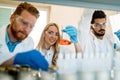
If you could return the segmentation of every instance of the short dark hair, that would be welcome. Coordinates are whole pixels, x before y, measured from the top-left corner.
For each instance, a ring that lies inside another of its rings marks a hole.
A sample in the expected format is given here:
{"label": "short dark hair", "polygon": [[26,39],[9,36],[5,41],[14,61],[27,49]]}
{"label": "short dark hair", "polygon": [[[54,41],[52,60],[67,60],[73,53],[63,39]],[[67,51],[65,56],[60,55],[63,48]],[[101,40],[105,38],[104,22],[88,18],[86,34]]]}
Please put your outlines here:
{"label": "short dark hair", "polygon": [[92,16],[91,24],[93,24],[95,19],[100,18],[106,18],[106,14],[101,10],[95,10]]}

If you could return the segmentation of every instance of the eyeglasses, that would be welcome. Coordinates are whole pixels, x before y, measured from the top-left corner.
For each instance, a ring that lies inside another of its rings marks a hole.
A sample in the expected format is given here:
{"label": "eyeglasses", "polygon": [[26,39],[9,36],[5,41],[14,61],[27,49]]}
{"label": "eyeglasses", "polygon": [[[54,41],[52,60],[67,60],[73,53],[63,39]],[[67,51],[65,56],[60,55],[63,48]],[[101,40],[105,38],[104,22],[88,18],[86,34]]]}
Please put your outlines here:
{"label": "eyeglasses", "polygon": [[59,34],[52,31],[47,31],[48,34],[53,36],[54,35],[58,37],[59,35]]}
{"label": "eyeglasses", "polygon": [[91,25],[94,27],[99,27],[106,26],[106,22],[102,22],[104,23],[97,23]]}
{"label": "eyeglasses", "polygon": [[16,17],[16,21],[22,25],[23,26],[30,27],[28,28],[33,29],[33,26],[35,25],[33,25],[26,20],[21,16],[17,15]]}

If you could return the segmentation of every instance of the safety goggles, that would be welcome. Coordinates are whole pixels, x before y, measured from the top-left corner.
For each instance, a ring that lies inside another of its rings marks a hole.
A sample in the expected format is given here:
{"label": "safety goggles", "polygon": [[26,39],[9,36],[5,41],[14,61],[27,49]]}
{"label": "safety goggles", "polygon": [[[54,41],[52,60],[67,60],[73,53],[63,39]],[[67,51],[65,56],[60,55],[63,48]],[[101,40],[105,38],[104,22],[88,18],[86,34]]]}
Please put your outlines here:
{"label": "safety goggles", "polygon": [[54,36],[57,36],[58,38],[59,34],[58,32],[56,33],[52,31],[47,31],[47,34]]}
{"label": "safety goggles", "polygon": [[16,19],[17,23],[18,23],[23,26],[28,27],[31,29],[33,29],[33,27],[33,26],[35,26],[30,23],[29,22],[29,21],[24,19],[22,16],[16,15]]}
{"label": "safety goggles", "polygon": [[94,27],[100,27],[104,26],[105,27],[106,26],[106,22],[102,22],[104,23],[98,23],[90,24]]}

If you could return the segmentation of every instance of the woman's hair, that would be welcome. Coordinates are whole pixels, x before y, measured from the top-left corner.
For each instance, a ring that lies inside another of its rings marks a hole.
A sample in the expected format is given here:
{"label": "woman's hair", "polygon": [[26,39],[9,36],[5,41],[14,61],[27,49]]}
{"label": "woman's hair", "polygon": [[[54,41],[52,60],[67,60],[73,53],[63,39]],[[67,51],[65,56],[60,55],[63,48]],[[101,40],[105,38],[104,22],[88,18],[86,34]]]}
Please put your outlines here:
{"label": "woman's hair", "polygon": [[58,41],[57,39],[56,43],[53,44],[52,47],[54,51],[54,54],[52,60],[52,64],[55,65],[56,65],[56,61],[58,56],[59,50],[58,43],[59,45],[60,38],[60,34],[58,25],[55,23],[50,23],[46,25],[43,31],[39,42],[37,46],[37,49],[44,49],[46,47],[44,46],[45,40],[45,33],[49,28],[50,26],[54,26],[58,29],[58,33],[59,37],[58,35]]}
{"label": "woman's hair", "polygon": [[33,15],[37,18],[39,17],[39,11],[32,5],[26,2],[22,3],[20,3],[17,7],[13,14],[16,15],[16,14],[19,15],[25,10],[32,14]]}

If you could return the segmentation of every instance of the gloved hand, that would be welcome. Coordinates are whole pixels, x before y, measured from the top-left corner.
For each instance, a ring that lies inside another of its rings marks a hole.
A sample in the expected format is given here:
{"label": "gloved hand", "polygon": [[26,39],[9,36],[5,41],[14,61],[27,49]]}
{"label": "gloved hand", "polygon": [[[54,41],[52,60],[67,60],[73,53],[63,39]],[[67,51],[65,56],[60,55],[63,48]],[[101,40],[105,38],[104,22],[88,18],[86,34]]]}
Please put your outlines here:
{"label": "gloved hand", "polygon": [[78,41],[77,36],[78,38],[78,33],[76,28],[75,27],[70,25],[71,26],[65,26],[67,27],[63,30],[62,31],[67,33],[69,35],[70,39],[73,43],[77,43]]}
{"label": "gloved hand", "polygon": [[118,32],[114,32],[114,33],[118,38],[120,41],[120,30],[116,31]]}
{"label": "gloved hand", "polygon": [[48,69],[49,64],[48,63],[42,54],[38,51],[34,49],[35,50],[31,50],[29,51],[16,54],[16,56],[15,56],[13,64],[16,65],[14,64],[24,65],[28,65],[32,68],[37,70],[41,69],[45,71],[49,70]]}

